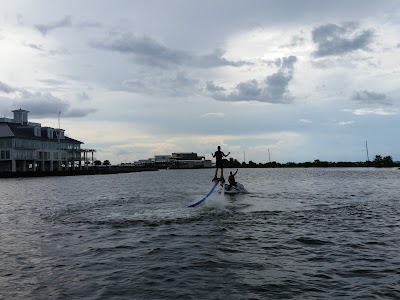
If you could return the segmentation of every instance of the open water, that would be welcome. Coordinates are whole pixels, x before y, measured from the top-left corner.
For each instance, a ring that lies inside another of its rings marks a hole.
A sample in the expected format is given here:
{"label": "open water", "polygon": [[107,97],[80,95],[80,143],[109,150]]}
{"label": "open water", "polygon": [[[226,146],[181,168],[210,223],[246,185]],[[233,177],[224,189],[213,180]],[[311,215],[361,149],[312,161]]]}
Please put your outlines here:
{"label": "open water", "polygon": [[302,299],[400,299],[400,195],[399,191],[400,169],[239,169],[237,181],[243,183],[250,193],[245,195],[226,195],[214,193],[200,206],[189,209],[187,205],[200,199],[210,191],[214,170],[165,170],[154,172],[88,176],[10,179],[0,179],[0,299]]}

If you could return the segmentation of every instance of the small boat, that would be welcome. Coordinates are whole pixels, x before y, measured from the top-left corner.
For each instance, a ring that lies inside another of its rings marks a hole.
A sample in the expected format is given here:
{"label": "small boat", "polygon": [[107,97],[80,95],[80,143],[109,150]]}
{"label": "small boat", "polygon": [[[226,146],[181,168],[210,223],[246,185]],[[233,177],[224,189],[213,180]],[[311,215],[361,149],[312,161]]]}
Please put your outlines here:
{"label": "small boat", "polygon": [[222,192],[222,188],[226,189],[224,191],[225,194],[243,194],[248,193],[248,192],[242,184],[238,182],[237,181],[235,186],[232,186],[228,184],[221,185],[221,190],[220,188],[219,192]]}

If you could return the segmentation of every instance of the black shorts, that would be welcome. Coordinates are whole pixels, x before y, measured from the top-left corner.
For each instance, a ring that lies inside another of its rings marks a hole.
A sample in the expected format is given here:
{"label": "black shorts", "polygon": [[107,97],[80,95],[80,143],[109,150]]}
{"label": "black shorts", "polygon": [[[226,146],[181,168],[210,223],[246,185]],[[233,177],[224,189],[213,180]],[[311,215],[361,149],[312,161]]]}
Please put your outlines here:
{"label": "black shorts", "polygon": [[223,168],[223,162],[221,161],[217,161],[216,163],[216,167],[219,168]]}

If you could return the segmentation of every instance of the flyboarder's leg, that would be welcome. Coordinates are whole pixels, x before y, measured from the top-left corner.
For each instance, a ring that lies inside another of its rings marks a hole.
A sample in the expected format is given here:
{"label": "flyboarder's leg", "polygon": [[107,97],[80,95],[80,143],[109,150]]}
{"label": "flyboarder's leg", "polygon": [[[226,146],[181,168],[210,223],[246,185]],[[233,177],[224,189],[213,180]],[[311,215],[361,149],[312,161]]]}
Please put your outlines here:
{"label": "flyboarder's leg", "polygon": [[218,172],[218,166],[216,169],[214,178],[211,180],[214,181],[218,180],[217,174]]}
{"label": "flyboarder's leg", "polygon": [[225,182],[223,174],[223,169],[221,166],[221,175],[220,180],[222,183]]}

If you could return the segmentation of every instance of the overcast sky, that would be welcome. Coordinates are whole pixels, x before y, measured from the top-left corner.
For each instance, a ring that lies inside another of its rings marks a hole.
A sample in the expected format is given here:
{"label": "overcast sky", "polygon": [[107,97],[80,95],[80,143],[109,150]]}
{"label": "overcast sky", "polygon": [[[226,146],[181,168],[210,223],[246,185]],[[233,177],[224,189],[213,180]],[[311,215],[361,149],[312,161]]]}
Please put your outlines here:
{"label": "overcast sky", "polygon": [[12,0],[2,2],[0,16],[0,117],[12,117],[11,110],[20,108],[29,110],[29,120],[49,127],[58,127],[58,112],[61,111],[60,124],[67,136],[84,142],[83,148],[97,149],[96,158],[117,164],[174,152],[196,152],[209,158],[219,145],[235,159],[265,163],[270,159],[282,163],[320,160],[329,161],[366,161],[365,144],[368,140],[370,160],[378,154],[400,160],[399,116],[400,90],[400,2],[391,0],[338,0],[334,1],[294,0],[212,0],[193,1],[188,0],[50,1]]}

